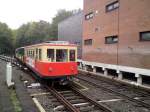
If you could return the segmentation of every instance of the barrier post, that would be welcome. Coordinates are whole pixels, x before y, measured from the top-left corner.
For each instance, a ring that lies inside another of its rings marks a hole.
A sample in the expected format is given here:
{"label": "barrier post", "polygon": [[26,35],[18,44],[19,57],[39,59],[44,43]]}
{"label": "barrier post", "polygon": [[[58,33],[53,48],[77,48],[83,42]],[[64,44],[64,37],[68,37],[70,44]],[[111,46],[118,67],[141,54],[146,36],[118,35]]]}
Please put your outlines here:
{"label": "barrier post", "polygon": [[12,67],[10,62],[9,61],[6,65],[6,82],[8,87],[10,87],[14,86],[14,82],[12,82]]}

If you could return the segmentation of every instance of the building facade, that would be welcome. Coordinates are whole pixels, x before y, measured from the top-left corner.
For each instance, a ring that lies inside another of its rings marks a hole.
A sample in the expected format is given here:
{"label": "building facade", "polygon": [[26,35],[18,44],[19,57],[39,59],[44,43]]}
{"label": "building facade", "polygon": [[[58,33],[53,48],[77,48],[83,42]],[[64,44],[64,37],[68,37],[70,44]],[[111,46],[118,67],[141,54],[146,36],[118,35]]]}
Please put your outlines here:
{"label": "building facade", "polygon": [[75,14],[72,16],[66,19],[58,24],[58,40],[63,41],[69,41],[70,43],[77,44],[78,46],[78,58],[81,59],[82,53],[82,24],[83,16],[83,12],[77,12],[79,13]]}
{"label": "building facade", "polygon": [[84,8],[83,31],[83,50],[82,57],[84,61],[96,62],[108,64],[126,66],[139,68],[150,69],[150,6],[150,0],[84,0]]}

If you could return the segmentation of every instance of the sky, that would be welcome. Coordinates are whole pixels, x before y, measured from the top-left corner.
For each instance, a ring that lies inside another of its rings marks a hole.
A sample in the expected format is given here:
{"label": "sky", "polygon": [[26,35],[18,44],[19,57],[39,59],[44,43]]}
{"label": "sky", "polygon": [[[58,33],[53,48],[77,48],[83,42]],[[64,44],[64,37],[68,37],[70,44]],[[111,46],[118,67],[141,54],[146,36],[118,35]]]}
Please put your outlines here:
{"label": "sky", "polygon": [[83,0],[0,0],[0,22],[6,23],[10,28],[15,29],[16,29],[23,24],[28,22],[35,21],[44,20],[50,22],[51,22],[52,19],[56,14],[59,9],[64,9],[68,10],[79,9],[79,8],[83,9]]}

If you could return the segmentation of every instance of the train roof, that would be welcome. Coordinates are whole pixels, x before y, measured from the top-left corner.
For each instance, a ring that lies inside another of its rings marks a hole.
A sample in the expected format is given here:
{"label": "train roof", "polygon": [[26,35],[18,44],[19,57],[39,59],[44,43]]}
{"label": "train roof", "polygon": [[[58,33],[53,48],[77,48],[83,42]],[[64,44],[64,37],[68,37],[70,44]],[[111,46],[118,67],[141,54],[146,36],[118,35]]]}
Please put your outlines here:
{"label": "train roof", "polygon": [[65,45],[71,44],[67,41],[47,41],[43,43],[55,44],[64,44],[62,45],[66,44]]}
{"label": "train roof", "polygon": [[15,51],[26,48],[24,47],[20,47],[15,49],[17,50]]}
{"label": "train roof", "polygon": [[47,41],[42,43],[30,45],[29,46],[25,46],[25,48],[28,47],[43,46],[77,46],[77,45],[69,43],[68,41]]}

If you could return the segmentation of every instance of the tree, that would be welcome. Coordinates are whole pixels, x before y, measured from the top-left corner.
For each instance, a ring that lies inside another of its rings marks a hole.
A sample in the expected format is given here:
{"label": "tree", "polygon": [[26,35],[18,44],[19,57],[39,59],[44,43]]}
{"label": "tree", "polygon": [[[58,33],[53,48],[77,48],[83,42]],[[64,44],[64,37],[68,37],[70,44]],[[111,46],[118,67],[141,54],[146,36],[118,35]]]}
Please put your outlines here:
{"label": "tree", "polygon": [[40,21],[38,22],[31,22],[23,25],[18,29],[16,37],[17,37],[16,41],[17,47],[25,46],[27,45],[39,43],[49,39],[53,40],[52,39],[50,36],[50,24],[48,22],[44,21]]}
{"label": "tree", "polygon": [[17,30],[16,35],[16,47],[20,47],[26,45],[27,45],[28,40],[26,36],[26,33],[30,25],[29,22],[28,24],[24,24]]}
{"label": "tree", "polygon": [[58,40],[58,23],[73,15],[74,12],[78,12],[74,10],[74,11],[59,10],[56,15],[53,19],[51,24],[45,21],[34,22],[30,22],[26,24],[24,24],[17,30],[16,35],[16,46],[19,47],[28,45],[33,44],[34,44],[46,41],[54,40]]}
{"label": "tree", "polygon": [[13,53],[13,45],[12,40],[13,42],[12,33],[12,32],[10,28],[8,28],[7,24],[3,23],[0,22],[0,53],[3,54],[9,54]]}

